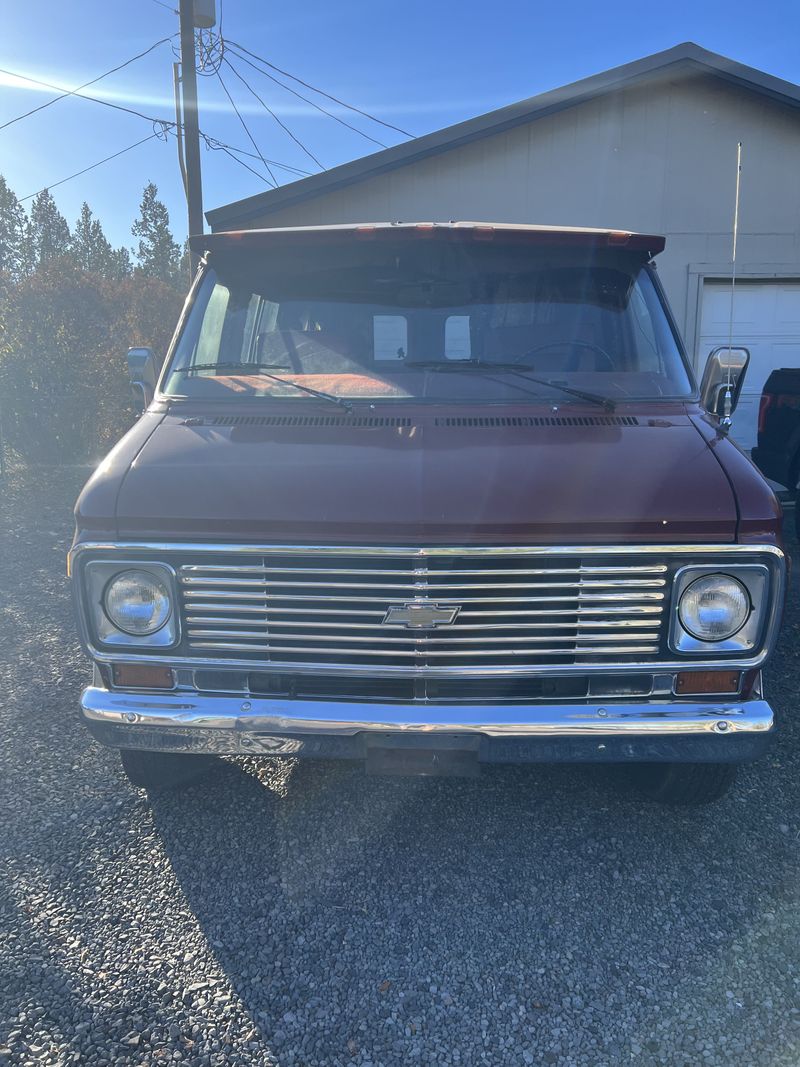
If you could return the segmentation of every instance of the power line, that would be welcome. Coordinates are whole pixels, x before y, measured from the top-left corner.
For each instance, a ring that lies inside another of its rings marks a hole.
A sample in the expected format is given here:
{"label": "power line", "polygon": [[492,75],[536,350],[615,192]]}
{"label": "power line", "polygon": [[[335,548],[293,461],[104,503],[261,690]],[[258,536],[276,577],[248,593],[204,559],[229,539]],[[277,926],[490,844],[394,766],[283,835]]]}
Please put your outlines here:
{"label": "power line", "polygon": [[[213,150],[222,149],[227,149],[239,155],[242,155],[252,159],[260,160],[262,157],[251,152],[237,148],[206,134],[201,130],[200,135],[208,148]],[[263,157],[269,165],[304,177],[310,176],[312,172],[276,161],[267,157]]]}
{"label": "power line", "polygon": [[237,78],[241,81],[254,97],[271,116],[291,138],[317,165],[322,170],[326,169],[318,159],[263,100],[236,69],[227,57],[223,56],[223,61],[231,70]]}
{"label": "power line", "polygon": [[166,139],[162,131],[156,131],[148,136],[68,176],[40,189],[35,193],[20,198],[19,202],[21,203],[33,198],[46,190],[53,189],[106,163],[126,153],[155,138]]}
{"label": "power line", "polygon": [[325,115],[382,148],[388,147],[385,143],[373,137],[340,117],[278,79],[267,71],[262,69],[242,54],[238,53],[233,47],[237,57],[253,69],[260,73],[291,94],[307,103]]}
{"label": "power line", "polygon": [[[168,131],[159,130],[138,141],[62,179],[44,186],[35,193],[26,196],[19,199],[21,203],[38,196],[41,192],[55,188],[104,164],[128,152],[153,139],[166,139],[165,135]],[[233,153],[239,153],[250,156],[251,154],[220,141],[201,132],[201,137],[210,149],[222,151],[236,162],[245,167],[262,180],[267,181],[264,177],[243,161],[237,158]],[[270,160],[272,165],[303,176],[308,176],[308,172]]]}
{"label": "power line", "polygon": [[219,70],[217,70],[216,75],[226,95],[249,139],[265,168],[269,174],[276,188],[278,185],[277,181],[267,162],[261,153],[259,148],[225,84],[223,79]]}
{"label": "power line", "polygon": [[19,121],[36,113],[67,97],[79,94],[81,90],[115,73],[147,55],[161,45],[169,41],[171,37],[166,36],[135,56],[72,90],[66,91],[28,111],[11,119],[0,125],[0,131]]}
{"label": "power line", "polygon": [[236,157],[230,149],[223,145],[218,145],[217,149],[221,151],[235,162],[249,171],[272,188],[271,183],[267,180],[265,176],[261,174],[243,160]]}
{"label": "power line", "polygon": [[401,134],[406,137],[413,138],[413,134],[381,119],[353,105],[349,104],[290,73],[280,68],[249,50],[237,42],[228,39],[228,44],[232,45],[249,56],[285,77],[302,85],[306,88],[349,110],[353,111],[385,127]]}
{"label": "power line", "polygon": [[174,127],[176,122],[153,117],[131,108],[104,99],[83,94],[76,90],[66,90],[61,86],[2,68],[0,68],[0,73],[23,80],[55,90],[66,95],[72,95],[80,99],[100,104],[144,119],[149,122],[167,127]]}
{"label": "power line", "polygon": [[177,8],[176,10],[169,4],[164,1],[166,0],[153,0],[153,2],[169,11],[174,14],[178,14]]}
{"label": "power line", "polygon": [[[160,127],[159,131],[150,136],[157,136],[161,137],[165,133],[170,132],[179,126],[175,121],[160,119],[146,114],[137,110],[114,103],[100,98],[94,97],[80,93],[79,89],[71,90],[66,90],[60,86],[11,71],[6,69],[0,68],[0,72],[23,80],[27,80],[46,87],[58,90],[64,96],[74,95],[83,100],[100,104],[126,113],[145,120]],[[239,154],[248,155],[246,151],[224,143],[215,138],[201,132],[201,135],[206,142],[213,141],[215,144],[228,149]],[[272,160],[266,159],[267,163],[285,170],[299,174],[303,176],[308,176],[309,172],[305,171],[300,168],[295,167]],[[61,183],[57,182],[43,188],[52,188]],[[253,155],[252,158],[260,159],[265,158],[260,155]],[[129,147],[136,147],[141,141]],[[166,38],[163,40],[168,40],[171,38]],[[151,138],[144,138],[147,140]]]}

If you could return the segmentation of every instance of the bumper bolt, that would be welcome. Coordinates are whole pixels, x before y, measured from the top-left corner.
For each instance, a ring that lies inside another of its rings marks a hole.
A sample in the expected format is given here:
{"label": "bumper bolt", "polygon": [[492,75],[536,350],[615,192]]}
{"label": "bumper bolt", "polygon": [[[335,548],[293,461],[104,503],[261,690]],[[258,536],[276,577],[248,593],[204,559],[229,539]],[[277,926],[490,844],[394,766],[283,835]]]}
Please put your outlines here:
{"label": "bumper bolt", "polygon": [[131,723],[135,723],[137,718],[136,713],[132,712],[127,712],[124,717],[126,722]]}
{"label": "bumper bolt", "polygon": [[604,708],[598,708],[597,711],[597,715],[600,717],[607,717],[608,713],[606,709]]}
{"label": "bumper bolt", "polygon": [[246,701],[242,703],[241,707],[241,711],[244,712],[251,710],[251,703],[247,701]]}
{"label": "bumper bolt", "polygon": [[715,724],[715,728],[717,732],[724,733],[729,731],[731,725],[728,721],[724,720],[720,720]]}

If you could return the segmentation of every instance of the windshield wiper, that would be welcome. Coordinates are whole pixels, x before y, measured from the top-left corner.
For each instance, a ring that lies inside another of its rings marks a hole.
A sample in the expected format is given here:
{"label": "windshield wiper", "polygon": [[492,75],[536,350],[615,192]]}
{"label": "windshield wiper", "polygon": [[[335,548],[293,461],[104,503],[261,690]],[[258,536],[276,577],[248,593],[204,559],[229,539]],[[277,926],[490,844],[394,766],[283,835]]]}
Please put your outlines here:
{"label": "windshield wiper", "polygon": [[511,373],[520,378],[530,382],[559,390],[567,394],[600,406],[612,412],[615,408],[614,400],[610,397],[574,388],[558,382],[540,378],[525,372],[516,364],[474,360],[460,360],[447,363],[438,361],[408,363],[407,366],[433,370],[442,370],[455,371],[462,370],[466,367],[475,367],[484,372],[491,370]]}
{"label": "windshield wiper", "polygon": [[[171,372],[189,375],[201,370],[237,369],[241,372],[255,371],[258,375],[273,381],[292,387],[304,393],[330,402],[344,408],[349,413],[353,412],[353,405],[344,398],[303,385],[292,380],[268,373],[266,368],[277,369],[277,365],[273,364],[231,362],[223,362],[196,364],[183,368],[176,368]],[[288,368],[288,373],[295,373]]]}

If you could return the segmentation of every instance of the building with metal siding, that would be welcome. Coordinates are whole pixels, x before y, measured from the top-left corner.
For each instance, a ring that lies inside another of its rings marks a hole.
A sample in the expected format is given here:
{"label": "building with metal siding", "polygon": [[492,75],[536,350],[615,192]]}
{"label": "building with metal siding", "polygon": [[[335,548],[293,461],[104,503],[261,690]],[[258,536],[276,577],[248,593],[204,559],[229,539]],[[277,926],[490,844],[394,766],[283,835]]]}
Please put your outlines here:
{"label": "building with metal siding", "polygon": [[760,387],[772,367],[800,364],[800,88],[688,43],[677,47],[208,213],[213,230],[350,222],[466,219],[618,228],[665,233],[668,245],[657,264],[688,348],[701,368],[710,346],[728,341],[723,332],[725,297],[719,284],[729,278],[737,141],[744,144],[737,275],[742,285],[736,307],[735,341],[750,346],[753,359],[738,419],[741,442],[751,446]]}

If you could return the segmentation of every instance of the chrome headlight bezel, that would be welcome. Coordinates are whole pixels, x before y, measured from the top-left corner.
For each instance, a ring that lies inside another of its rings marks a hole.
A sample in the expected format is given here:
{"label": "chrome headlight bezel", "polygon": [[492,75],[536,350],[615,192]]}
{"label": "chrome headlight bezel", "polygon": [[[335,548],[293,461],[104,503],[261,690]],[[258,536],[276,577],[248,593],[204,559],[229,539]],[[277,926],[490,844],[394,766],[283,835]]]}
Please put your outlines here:
{"label": "chrome headlight bezel", "polygon": [[[140,560],[92,560],[85,565],[84,582],[88,623],[93,637],[100,646],[111,649],[170,649],[179,643],[180,629],[175,569],[167,564]],[[170,608],[167,618],[157,630],[148,634],[137,634],[128,631],[115,624],[106,609],[105,596],[109,586],[113,581],[129,571],[143,572],[151,575],[167,591]]]}
{"label": "chrome headlight bezel", "polygon": [[[709,564],[705,565],[690,565],[677,570],[673,580],[669,644],[674,652],[687,655],[745,655],[760,647],[763,643],[765,627],[769,614],[770,572],[768,567],[762,564],[722,565]],[[681,617],[681,602],[684,595],[696,580],[706,576],[717,576],[731,579],[743,587],[750,601],[750,612],[743,624],[733,633],[723,639],[705,640],[697,637],[687,629]]]}

